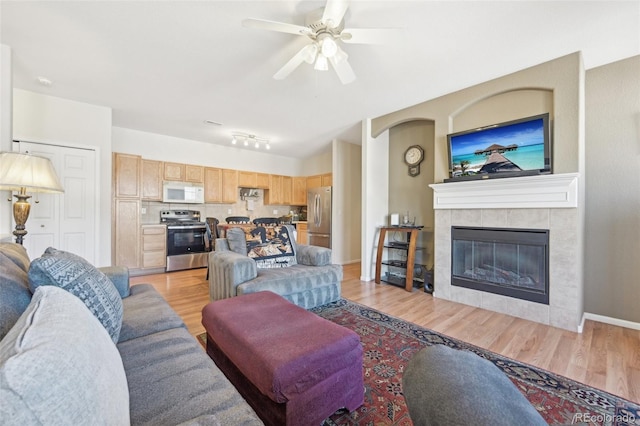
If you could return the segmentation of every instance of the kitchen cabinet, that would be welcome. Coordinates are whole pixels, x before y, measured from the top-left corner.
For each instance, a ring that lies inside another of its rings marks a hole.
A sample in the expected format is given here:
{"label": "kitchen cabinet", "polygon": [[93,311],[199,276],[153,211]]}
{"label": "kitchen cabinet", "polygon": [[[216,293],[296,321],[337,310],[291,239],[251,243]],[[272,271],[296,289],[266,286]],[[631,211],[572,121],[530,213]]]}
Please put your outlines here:
{"label": "kitchen cabinet", "polygon": [[326,186],[332,186],[332,173],[325,173],[327,174],[308,176],[307,179],[307,189]]}
{"label": "kitchen cabinet", "polygon": [[307,191],[306,193],[307,185],[307,177],[292,177],[292,194],[291,205],[300,206],[307,206]]}
{"label": "kitchen cabinet", "polygon": [[185,167],[185,181],[189,182],[202,183],[204,182],[204,167],[202,166],[190,165],[188,163]]}
{"label": "kitchen cabinet", "polygon": [[204,170],[204,192],[205,202],[210,203],[223,203],[223,180],[222,169],[216,168],[206,167]]}
{"label": "kitchen cabinet", "polygon": [[162,201],[162,179],[164,170],[163,162],[159,161],[149,160],[142,159],[142,200],[153,201]]}
{"label": "kitchen cabinet", "polygon": [[164,170],[163,179],[170,181],[185,181],[185,165],[183,164],[167,162],[164,162]]}
{"label": "kitchen cabinet", "polygon": [[322,180],[321,175],[316,175],[312,176],[307,176],[306,187],[308,189],[315,188],[323,186],[322,185]]}
{"label": "kitchen cabinet", "polygon": [[269,187],[269,174],[263,173],[256,173],[256,188],[264,189],[268,189]]}
{"label": "kitchen cabinet", "polygon": [[142,225],[141,230],[141,234],[142,240],[141,244],[142,248],[142,252],[141,256],[142,262],[141,268],[145,269],[154,268],[166,268],[166,242],[167,238],[165,225]]}
{"label": "kitchen cabinet", "polygon": [[269,189],[265,193],[264,200],[264,204],[282,204],[283,196],[283,176],[279,175],[270,175],[269,184]]}
{"label": "kitchen cabinet", "polygon": [[242,171],[238,171],[238,186],[242,188],[257,188],[257,173],[255,172]]}
{"label": "kitchen cabinet", "polygon": [[239,196],[238,187],[238,170],[224,169],[222,171],[222,203],[227,203],[231,204],[237,202]]}
{"label": "kitchen cabinet", "polygon": [[308,243],[308,227],[307,222],[297,222],[296,225],[297,236],[296,241],[299,244],[303,244],[307,245]]}
{"label": "kitchen cabinet", "polygon": [[119,198],[115,198],[113,207],[114,219],[113,264],[120,266],[125,266],[131,269],[136,269],[140,267],[140,215],[141,203],[140,199]]}
{"label": "kitchen cabinet", "polygon": [[286,205],[292,205],[292,177],[288,176],[282,176],[282,197],[281,204]]}
{"label": "kitchen cabinet", "polygon": [[252,172],[244,171],[238,171],[238,186],[242,188],[252,188],[269,189],[269,174],[263,173]]}
{"label": "kitchen cabinet", "polygon": [[113,193],[116,198],[140,198],[141,186],[140,184],[142,171],[142,159],[140,156],[120,153],[113,153]]}

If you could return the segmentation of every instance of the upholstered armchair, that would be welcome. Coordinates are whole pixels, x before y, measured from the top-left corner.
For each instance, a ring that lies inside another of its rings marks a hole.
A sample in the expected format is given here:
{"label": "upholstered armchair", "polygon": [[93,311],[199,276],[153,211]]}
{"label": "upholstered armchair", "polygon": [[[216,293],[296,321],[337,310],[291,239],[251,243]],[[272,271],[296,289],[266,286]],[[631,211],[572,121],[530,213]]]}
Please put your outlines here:
{"label": "upholstered armchair", "polygon": [[[340,298],[342,274],[342,265],[331,264],[331,250],[326,248],[299,244],[295,243],[294,228],[289,225],[274,227],[262,227],[265,229],[250,229],[245,226],[226,230],[226,238],[216,239],[216,250],[209,255],[209,287],[211,300],[217,300],[260,291],[271,291],[282,296],[297,305],[307,309],[335,301]],[[265,248],[265,234],[272,236],[281,252],[282,256],[268,255],[265,260],[257,257],[254,253],[271,252]],[[252,234],[260,235],[260,244],[255,244]]]}

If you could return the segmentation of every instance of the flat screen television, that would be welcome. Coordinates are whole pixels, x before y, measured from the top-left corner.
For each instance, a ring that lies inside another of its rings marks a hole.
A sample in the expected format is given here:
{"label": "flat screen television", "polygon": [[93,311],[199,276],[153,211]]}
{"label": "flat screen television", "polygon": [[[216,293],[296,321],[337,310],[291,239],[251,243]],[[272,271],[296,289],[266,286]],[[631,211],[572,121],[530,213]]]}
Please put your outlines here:
{"label": "flat screen television", "polygon": [[447,135],[450,171],[450,178],[444,182],[463,180],[524,176],[551,173],[551,136],[549,118],[549,113],[538,115],[455,133]]}

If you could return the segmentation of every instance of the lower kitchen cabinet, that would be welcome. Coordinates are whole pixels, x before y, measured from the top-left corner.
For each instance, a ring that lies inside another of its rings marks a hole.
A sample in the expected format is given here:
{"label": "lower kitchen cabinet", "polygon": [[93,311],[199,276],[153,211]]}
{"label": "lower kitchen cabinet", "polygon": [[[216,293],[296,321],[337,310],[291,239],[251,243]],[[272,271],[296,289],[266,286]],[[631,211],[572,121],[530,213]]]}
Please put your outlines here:
{"label": "lower kitchen cabinet", "polygon": [[125,266],[131,269],[136,269],[140,267],[140,215],[141,201],[138,199],[124,199],[116,198],[114,201],[114,211],[113,265]]}
{"label": "lower kitchen cabinet", "polygon": [[303,244],[307,245],[308,243],[308,227],[307,222],[297,222],[296,225],[297,236],[296,241],[299,244]]}
{"label": "lower kitchen cabinet", "polygon": [[166,268],[166,225],[143,225],[142,228],[142,269],[155,268]]}

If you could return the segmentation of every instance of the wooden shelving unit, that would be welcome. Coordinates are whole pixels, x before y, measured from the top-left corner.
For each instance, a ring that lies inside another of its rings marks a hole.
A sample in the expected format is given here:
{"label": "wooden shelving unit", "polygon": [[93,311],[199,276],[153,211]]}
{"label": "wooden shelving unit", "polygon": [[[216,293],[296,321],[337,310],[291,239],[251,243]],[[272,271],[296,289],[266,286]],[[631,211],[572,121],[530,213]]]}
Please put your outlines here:
{"label": "wooden shelving unit", "polygon": [[[424,248],[417,246],[418,233],[424,228],[418,227],[388,226],[390,227],[380,227],[379,238],[377,253],[375,280],[378,284],[382,281],[398,286],[402,287],[407,291],[412,292],[414,285],[419,286],[423,282],[414,280],[414,267],[423,265],[415,265],[415,255],[416,251]],[[406,261],[396,260],[388,260],[382,259],[386,250],[402,250],[407,252]],[[404,277],[399,277],[388,274],[382,277],[382,265],[405,269],[406,273]],[[407,237],[405,242],[385,242],[388,231],[406,233]]]}

